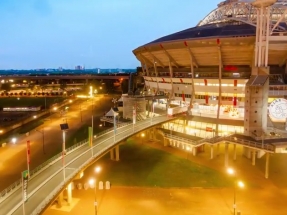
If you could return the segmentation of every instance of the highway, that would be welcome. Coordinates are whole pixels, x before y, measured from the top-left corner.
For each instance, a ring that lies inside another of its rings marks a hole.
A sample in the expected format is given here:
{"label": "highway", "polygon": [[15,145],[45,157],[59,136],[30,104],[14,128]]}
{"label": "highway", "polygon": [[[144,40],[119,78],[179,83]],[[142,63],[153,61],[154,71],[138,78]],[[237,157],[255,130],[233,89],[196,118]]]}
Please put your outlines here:
{"label": "highway", "polygon": [[123,79],[129,79],[129,76],[127,75],[116,75],[118,76],[112,75],[53,75],[35,76],[24,75],[20,75],[18,76],[0,76],[3,80],[13,79],[14,80],[58,80],[64,80],[62,79],[69,80],[80,80],[93,79],[97,79],[102,80],[100,79],[108,80],[112,79],[116,80]]}
{"label": "highway", "polygon": [[[74,177],[87,165],[91,162],[96,161],[99,156],[106,152],[118,143],[130,136],[147,128],[154,125],[169,121],[170,120],[174,120],[174,117],[160,116],[154,118],[138,122],[136,124],[133,133],[133,125],[127,125],[117,129],[117,133],[114,140],[114,132],[111,130],[93,140],[93,158],[92,155],[91,148],[85,143],[78,147],[68,152],[65,158],[66,167],[65,168],[65,182],[64,180],[61,156],[30,178],[28,188],[28,200],[25,204],[25,214],[33,215],[34,214],[40,214],[43,208],[63,189],[64,185]],[[22,191],[20,186],[15,191],[10,193],[7,198],[0,199],[0,215],[23,215],[23,209],[21,200],[22,196]]]}

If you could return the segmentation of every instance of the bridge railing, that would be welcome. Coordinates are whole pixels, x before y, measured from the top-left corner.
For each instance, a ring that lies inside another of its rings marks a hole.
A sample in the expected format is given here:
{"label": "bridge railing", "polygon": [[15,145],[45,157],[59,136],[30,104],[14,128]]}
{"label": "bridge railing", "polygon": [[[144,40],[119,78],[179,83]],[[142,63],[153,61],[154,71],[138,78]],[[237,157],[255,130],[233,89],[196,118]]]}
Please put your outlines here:
{"label": "bridge railing", "polygon": [[[40,165],[38,166],[34,169],[30,171],[30,179],[36,175],[38,173],[43,170],[47,167],[60,159],[61,159],[62,153],[62,152],[57,154]],[[21,179],[18,180],[10,185],[2,191],[0,193],[0,202],[6,195],[10,194],[14,191],[18,189],[21,185]],[[85,144],[87,144],[87,139],[84,140],[66,149],[66,151],[67,153],[77,149],[78,148]],[[114,128],[110,128],[96,134],[96,138],[98,138],[114,130]],[[129,125],[130,124],[125,124],[123,125],[118,126],[121,127]]]}
{"label": "bridge railing", "polygon": [[[65,183],[69,181],[73,178],[86,166],[91,162],[92,162],[93,158],[98,156],[105,152],[106,151],[112,146],[110,144],[100,150],[89,159],[77,168],[74,169],[73,173],[72,173],[67,177],[66,177],[65,181],[56,187],[35,209],[31,215],[37,215],[41,213],[46,206],[47,205],[52,201],[65,185]],[[141,127],[134,130],[130,128],[124,132],[128,133],[120,137],[122,138],[116,138],[116,141],[112,141],[114,142],[111,144],[115,144],[115,142],[119,142],[124,139],[128,137],[136,132],[146,128],[153,124],[149,121],[146,122],[147,125]],[[91,149],[87,149],[87,150],[77,157],[75,158],[66,165],[68,165],[73,162],[81,156],[89,151]],[[100,142],[102,143],[114,138],[115,137],[110,137]],[[111,131],[114,129],[109,129],[107,130]],[[61,170],[57,172],[58,174]],[[101,143],[98,143],[96,146]]]}
{"label": "bridge railing", "polygon": [[181,141],[191,145],[198,146],[206,142],[213,144],[216,143],[223,141],[228,141],[237,143],[243,145],[251,147],[268,151],[273,152],[275,152],[275,146],[271,144],[263,143],[261,143],[254,141],[247,140],[233,136],[233,135],[221,137],[207,138],[200,140],[197,141],[182,137],[176,136],[178,135],[169,134],[165,133],[164,136],[171,139]]}

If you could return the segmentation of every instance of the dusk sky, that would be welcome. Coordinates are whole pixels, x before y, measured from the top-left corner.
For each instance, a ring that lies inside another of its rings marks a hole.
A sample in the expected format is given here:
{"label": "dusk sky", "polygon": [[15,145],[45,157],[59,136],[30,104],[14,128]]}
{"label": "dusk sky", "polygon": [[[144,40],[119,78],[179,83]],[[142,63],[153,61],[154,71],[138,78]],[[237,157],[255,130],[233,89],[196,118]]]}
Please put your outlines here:
{"label": "dusk sky", "polygon": [[73,68],[77,65],[81,65],[87,68],[135,68],[141,65],[131,52],[137,47],[163,36],[195,26],[203,18],[212,10],[216,8],[220,0],[115,0],[0,0],[0,7],[1,18],[0,23],[1,28],[0,53],[0,69],[27,69],[50,68]]}

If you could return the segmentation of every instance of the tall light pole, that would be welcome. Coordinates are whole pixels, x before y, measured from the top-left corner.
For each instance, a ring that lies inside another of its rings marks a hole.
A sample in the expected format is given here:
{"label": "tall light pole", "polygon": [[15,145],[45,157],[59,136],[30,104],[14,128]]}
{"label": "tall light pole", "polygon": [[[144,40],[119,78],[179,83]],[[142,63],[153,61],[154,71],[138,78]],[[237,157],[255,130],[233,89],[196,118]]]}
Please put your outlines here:
{"label": "tall light pole", "polygon": [[60,129],[61,127],[63,137],[62,150],[62,163],[63,177],[65,183],[65,158],[66,154],[65,143],[65,134],[66,132],[69,128],[67,123],[63,124],[60,124]]}
{"label": "tall light pole", "polygon": [[34,130],[42,134],[42,142],[43,154],[45,154],[45,144],[44,140],[45,142],[44,135],[44,128],[43,126],[42,131],[36,129]]}
{"label": "tall light pole", "polygon": [[[97,215],[98,208],[97,197],[97,178],[93,178],[89,180],[89,184],[92,186],[94,186],[94,201],[95,215]],[[101,169],[100,167],[96,167],[95,170],[96,175],[98,173],[102,170]]]}
{"label": "tall light pole", "polygon": [[82,121],[82,108],[81,104],[79,105],[80,111],[81,123]]}
{"label": "tall light pole", "polygon": [[114,116],[113,117],[114,121],[113,119],[114,127],[114,143],[116,140],[117,126],[116,121],[116,116],[119,114],[115,112],[113,114]]}
{"label": "tall light pole", "polygon": [[136,122],[136,109],[133,105],[133,131],[134,133],[134,129]]}
{"label": "tall light pole", "polygon": [[[234,182],[234,192],[233,207],[233,214],[236,215],[236,193],[237,187],[239,187],[243,188],[244,187],[244,183],[243,182],[236,179],[236,177],[235,177]],[[228,168],[227,171],[228,174],[231,175],[235,176],[235,174],[235,172],[232,168]]]}

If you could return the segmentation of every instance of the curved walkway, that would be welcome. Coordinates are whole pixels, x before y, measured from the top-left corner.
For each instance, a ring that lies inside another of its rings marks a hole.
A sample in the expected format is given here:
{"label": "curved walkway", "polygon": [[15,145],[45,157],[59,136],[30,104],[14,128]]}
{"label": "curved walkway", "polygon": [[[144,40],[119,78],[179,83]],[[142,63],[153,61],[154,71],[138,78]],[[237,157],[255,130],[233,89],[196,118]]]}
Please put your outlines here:
{"label": "curved walkway", "polygon": [[[28,193],[28,200],[25,204],[25,208],[26,214],[32,215],[41,213],[42,210],[68,182],[80,172],[82,168],[107,151],[117,144],[119,142],[135,134],[152,126],[175,119],[175,118],[163,116],[153,118],[152,124],[150,119],[139,122],[136,124],[133,133],[133,125],[128,125],[117,129],[117,134],[115,140],[113,130],[99,137],[94,141],[93,152],[93,158],[92,155],[91,148],[86,144],[81,145],[81,146],[70,151],[66,156],[65,180],[63,180],[63,174],[62,161],[60,157],[44,169],[29,180]],[[18,189],[10,193],[8,197],[1,201],[0,206],[0,215],[11,215],[9,214],[18,215],[23,214],[22,203],[21,187],[18,187]]]}

